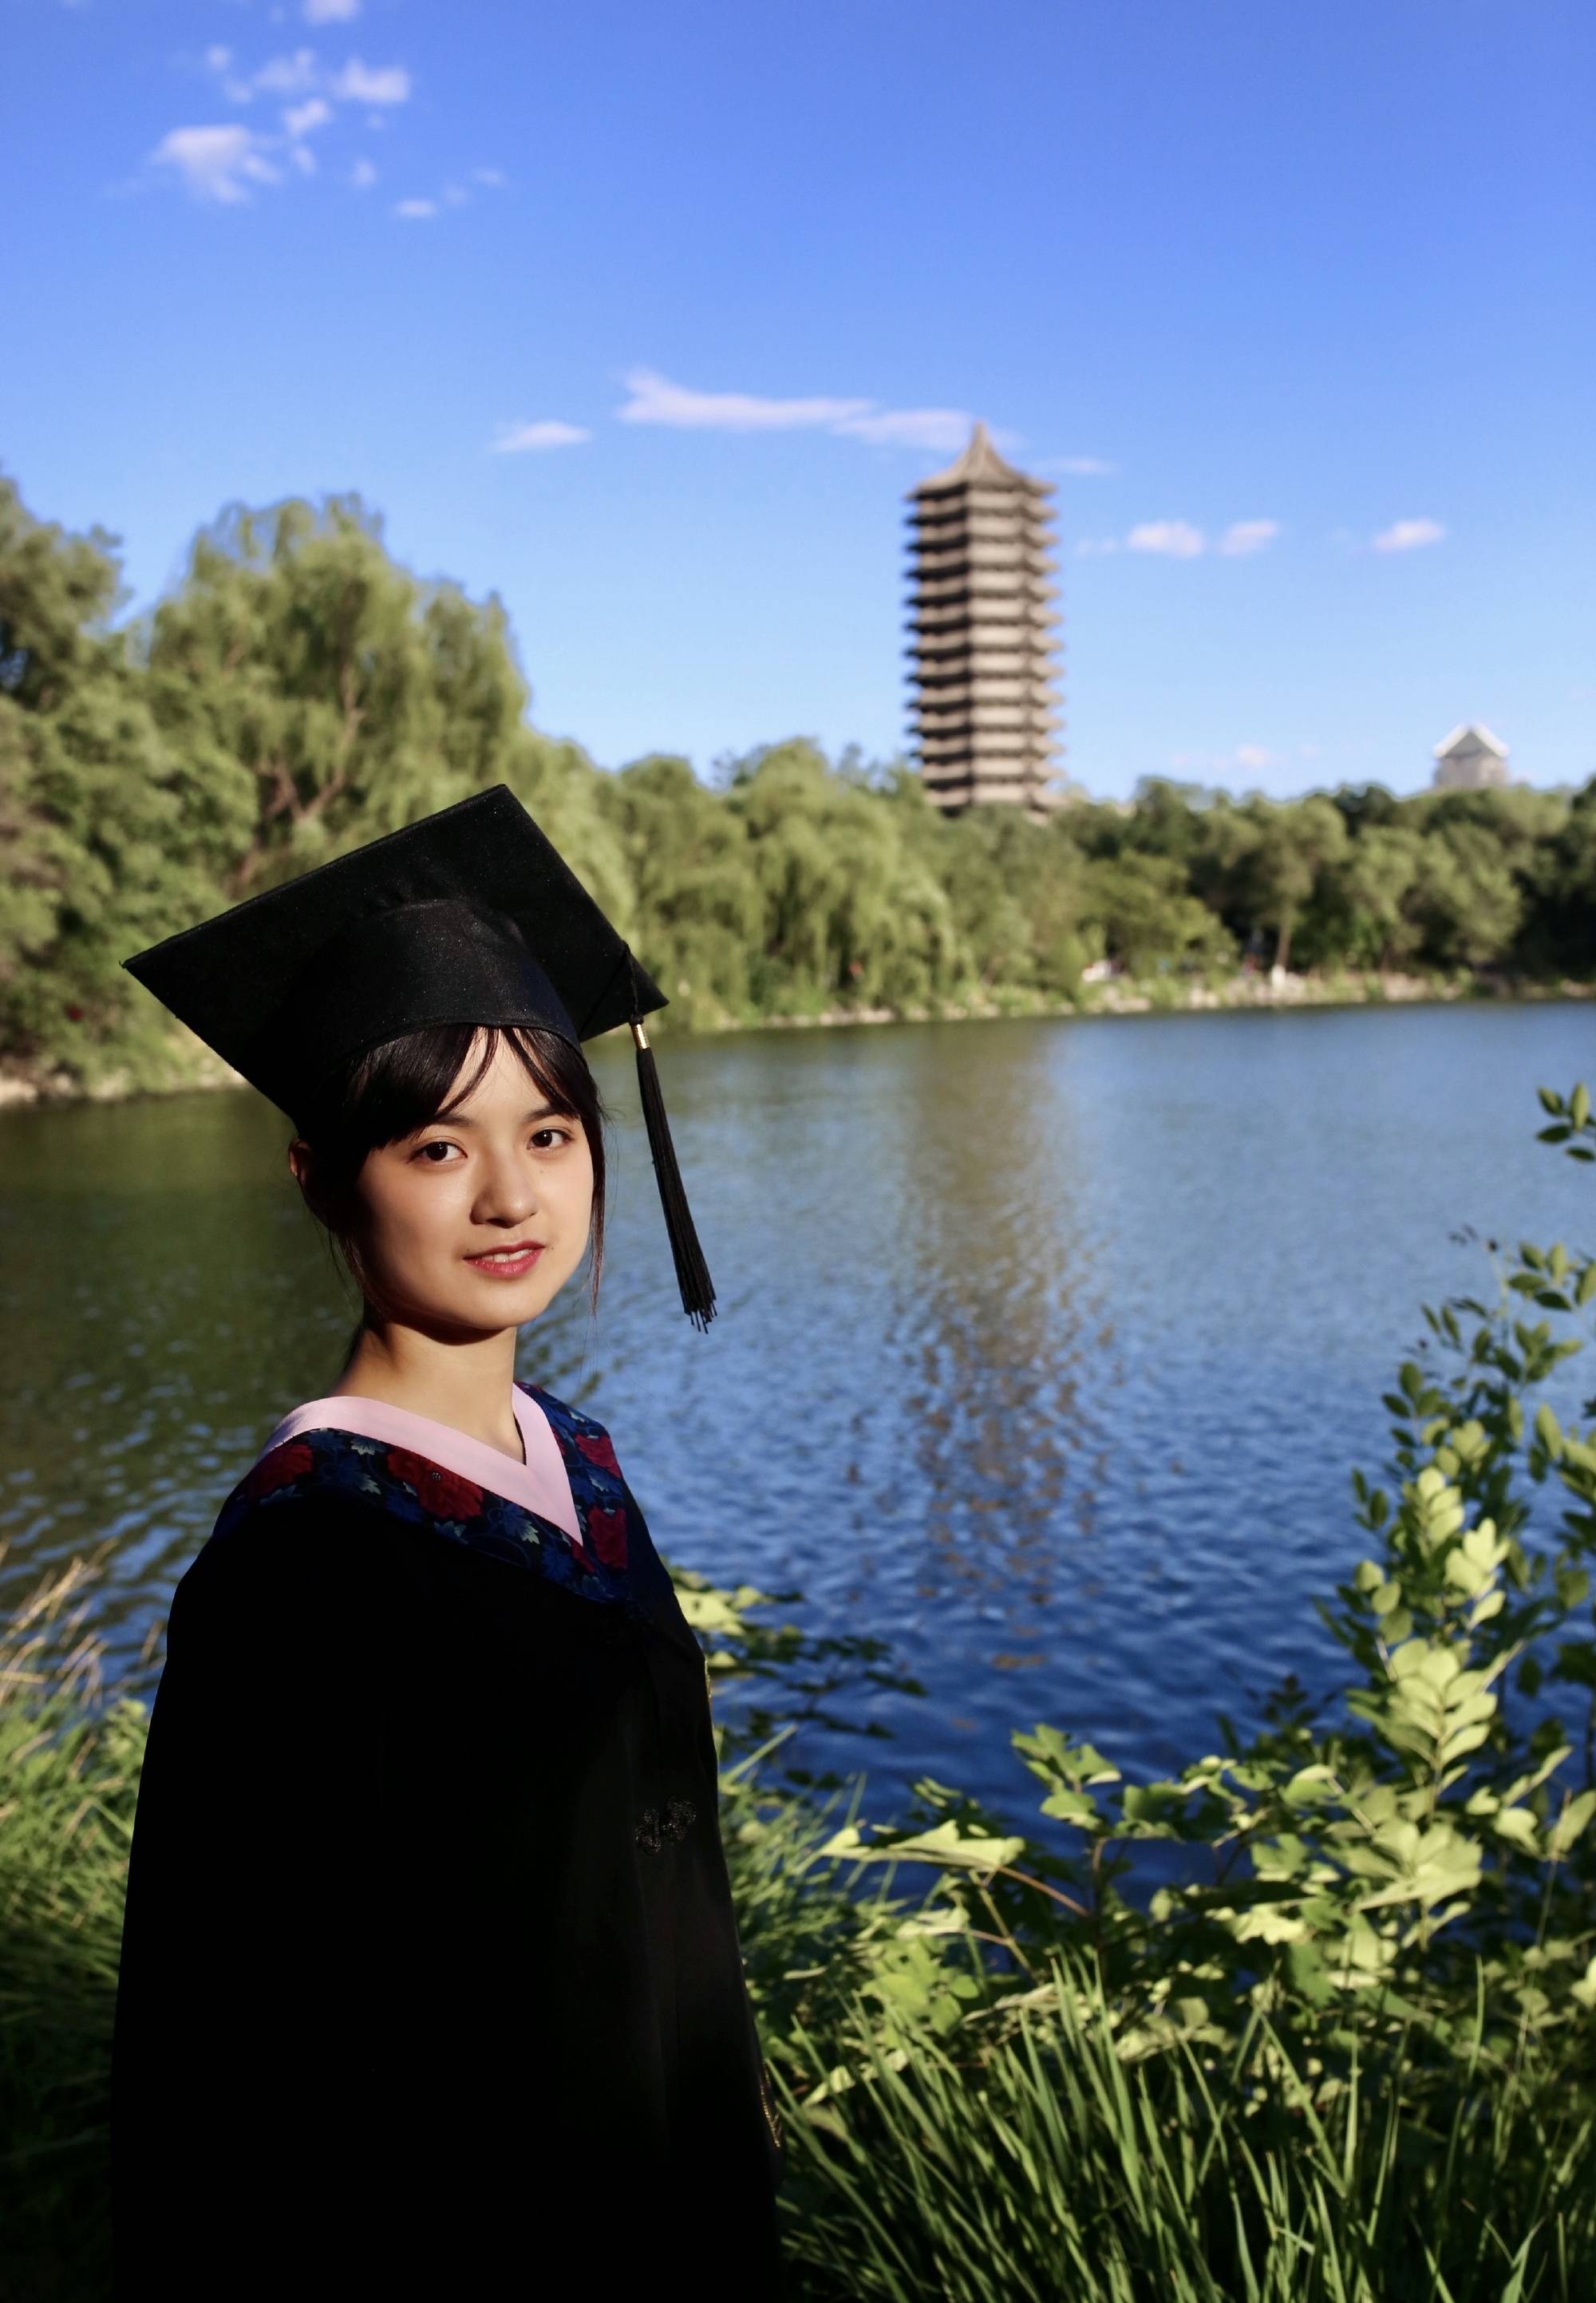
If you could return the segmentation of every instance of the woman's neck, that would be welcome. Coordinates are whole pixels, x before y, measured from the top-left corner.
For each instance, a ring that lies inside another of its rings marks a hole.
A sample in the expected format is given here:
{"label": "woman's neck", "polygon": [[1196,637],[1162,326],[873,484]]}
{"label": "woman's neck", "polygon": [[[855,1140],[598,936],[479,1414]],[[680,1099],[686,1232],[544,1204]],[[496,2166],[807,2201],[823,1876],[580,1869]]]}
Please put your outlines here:
{"label": "woman's neck", "polygon": [[365,1327],[332,1396],[368,1397],[447,1425],[517,1461],[523,1461],[524,1454],[513,1406],[514,1355],[517,1332],[513,1328],[468,1341],[445,1341],[395,1322]]}

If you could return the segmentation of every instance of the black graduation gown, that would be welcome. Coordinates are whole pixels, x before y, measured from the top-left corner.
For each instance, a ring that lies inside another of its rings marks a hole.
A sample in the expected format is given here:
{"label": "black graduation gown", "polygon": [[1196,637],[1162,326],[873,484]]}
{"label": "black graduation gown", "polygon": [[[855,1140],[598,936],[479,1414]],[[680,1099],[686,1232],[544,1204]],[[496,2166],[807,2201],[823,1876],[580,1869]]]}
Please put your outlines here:
{"label": "black graduation gown", "polygon": [[418,1458],[341,1433],[311,1433],[263,1459],[176,1590],[132,1848],[112,2083],[119,2303],[333,2290],[374,2295],[604,2297],[682,2282],[697,2298],[761,2303],[783,2292],[774,2225],[781,2146],[744,1981],[722,1845],[705,1668],[600,1427],[540,1393],[570,1472],[589,1565],[556,1528]]}

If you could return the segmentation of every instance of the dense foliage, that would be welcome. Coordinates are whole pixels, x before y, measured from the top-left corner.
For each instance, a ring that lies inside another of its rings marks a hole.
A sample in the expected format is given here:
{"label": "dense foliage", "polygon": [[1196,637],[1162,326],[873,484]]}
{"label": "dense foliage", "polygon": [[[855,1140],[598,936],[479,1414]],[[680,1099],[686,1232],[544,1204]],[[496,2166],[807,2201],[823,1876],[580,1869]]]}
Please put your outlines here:
{"label": "dense foliage", "polygon": [[147,617],[118,624],[119,578],[110,538],[70,535],[32,519],[0,477],[0,1067],[64,1091],[169,1084],[204,1068],[118,969],[138,947],[376,834],[500,780],[516,789],[646,957],[673,1000],[673,1020],[700,1026],[828,1012],[1068,1002],[1094,959],[1162,983],[1251,965],[1587,979],[1596,974],[1596,782],[1573,797],[1528,789],[1397,797],[1377,786],[1280,803],[1155,780],[1130,805],[1077,802],[1044,824],[1000,808],[941,819],[903,763],[829,763],[811,742],[790,740],[722,763],[713,789],[682,759],[652,755],[612,773],[528,725],[528,695],[500,603],[410,575],[386,553],[380,522],[353,496],[230,511],[197,538],[182,578]]}
{"label": "dense foliage", "polygon": [[[1583,2303],[1596,2252],[1596,1421],[1560,1420],[1539,1393],[1583,1345],[1596,1303],[1596,1257],[1528,1243],[1496,1258],[1496,1290],[1440,1306],[1389,1395],[1394,1452],[1385,1480],[1353,1480],[1369,1553],[1324,1611],[1349,1660],[1347,1687],[1318,1713],[1289,1685],[1250,1738],[1227,1727],[1173,1779],[1132,1784],[1093,1746],[1050,1723],[1013,1737],[1054,1830],[1033,1840],[937,1782],[918,1784],[919,1810],[893,1826],[866,1822],[857,1785],[841,1815],[775,1755],[801,1717],[846,1705],[849,1685],[889,1668],[868,1638],[815,1641],[767,1619],[773,1602],[678,1576],[721,1692],[725,1830],[746,1959],[789,2129],[788,2244],[809,2303]],[[106,2062],[125,1854],[145,1730],[142,1705],[97,1688],[86,1569],[77,1565],[43,1591],[0,1647],[0,2127],[11,2257],[38,2303],[88,2303],[103,2291]],[[1596,1161],[1590,1098],[1544,1093],[1547,1140]],[[1156,1889],[1127,1850],[1161,1857]]]}

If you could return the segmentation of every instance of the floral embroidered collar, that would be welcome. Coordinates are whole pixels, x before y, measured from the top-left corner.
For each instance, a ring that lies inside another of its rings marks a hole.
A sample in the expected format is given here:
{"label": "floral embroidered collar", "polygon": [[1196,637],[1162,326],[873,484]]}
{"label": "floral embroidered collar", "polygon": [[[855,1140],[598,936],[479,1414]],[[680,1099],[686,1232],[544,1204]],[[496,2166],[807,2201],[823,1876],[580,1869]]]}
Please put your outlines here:
{"label": "floral embroidered collar", "polygon": [[[525,1490],[524,1468],[473,1442],[476,1455],[462,1456],[459,1445],[437,1446],[444,1462],[427,1450],[366,1428],[343,1428],[317,1420],[328,1406],[355,1412],[379,1405],[368,1402],[316,1403],[280,1424],[258,1461],[223,1508],[215,1531],[219,1537],[254,1508],[314,1493],[376,1505],[403,1522],[433,1526],[440,1535],[519,1567],[533,1569],[585,1598],[653,1611],[670,1596],[670,1585],[603,1426],[537,1387],[518,1386],[537,1420],[515,1405],[524,1436],[543,1421],[563,1467],[575,1531],[501,1489]],[[468,1475],[478,1456],[486,1459],[496,1488]],[[433,1424],[426,1429],[460,1443],[463,1436]],[[411,1442],[424,1434],[408,1427],[403,1438]],[[384,1419],[360,1414],[361,1427]]]}
{"label": "floral embroidered collar", "polygon": [[530,1389],[516,1384],[511,1397],[524,1458],[520,1463],[447,1424],[374,1398],[341,1395],[316,1400],[294,1409],[274,1429],[260,1452],[263,1459],[283,1445],[317,1430],[334,1430],[376,1440],[463,1480],[468,1487],[486,1489],[559,1526],[576,1544],[583,1540],[562,1449],[547,1415]]}

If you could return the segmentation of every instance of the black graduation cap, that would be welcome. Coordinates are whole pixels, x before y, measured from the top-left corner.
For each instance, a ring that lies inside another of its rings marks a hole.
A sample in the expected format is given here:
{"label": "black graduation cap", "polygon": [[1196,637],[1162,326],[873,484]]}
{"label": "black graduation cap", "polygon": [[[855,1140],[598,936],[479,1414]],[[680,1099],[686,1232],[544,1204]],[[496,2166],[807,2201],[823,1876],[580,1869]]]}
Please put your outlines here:
{"label": "black graduation cap", "polygon": [[714,1313],[714,1295],[685,1197],[643,1017],[668,1002],[514,794],[501,784],[258,895],[125,961],[126,968],[189,1027],[300,1125],[308,1118],[331,1073],[348,1059],[424,1026],[447,1023],[546,1027],[576,1043],[629,1023],[637,1046],[641,1100],[685,1312],[703,1329]]}

